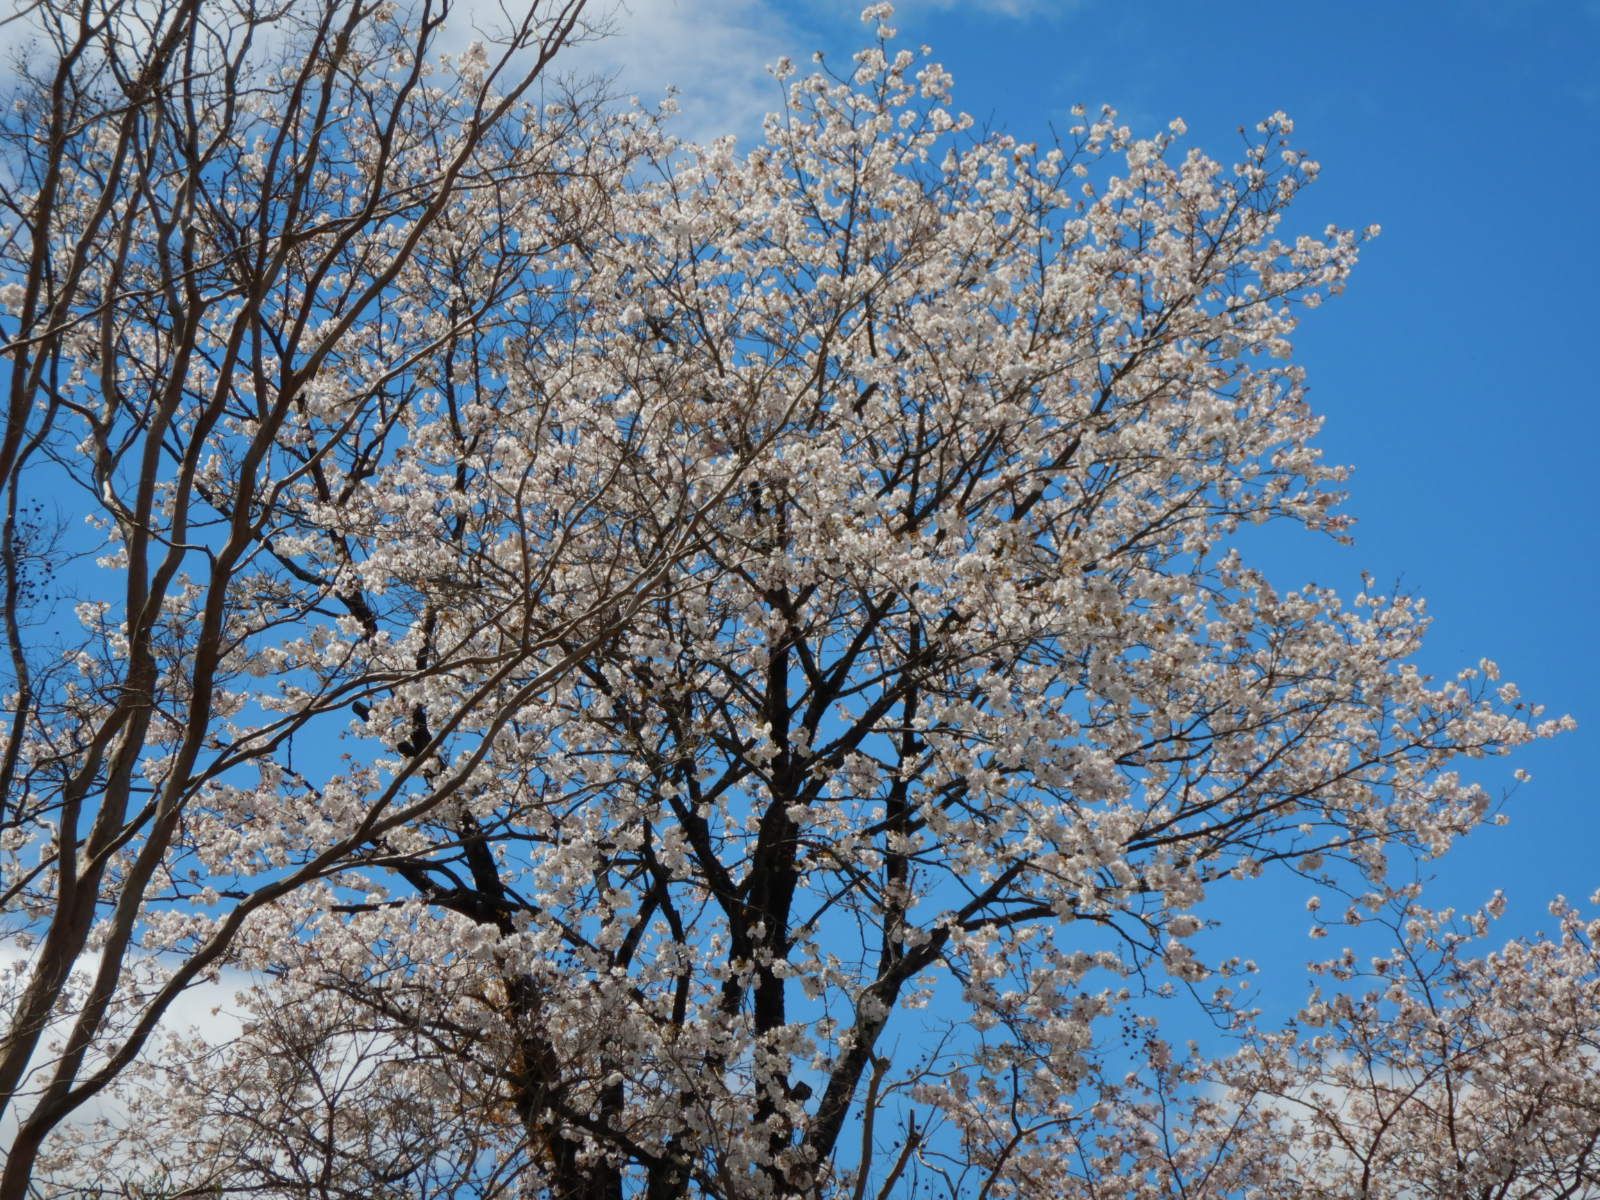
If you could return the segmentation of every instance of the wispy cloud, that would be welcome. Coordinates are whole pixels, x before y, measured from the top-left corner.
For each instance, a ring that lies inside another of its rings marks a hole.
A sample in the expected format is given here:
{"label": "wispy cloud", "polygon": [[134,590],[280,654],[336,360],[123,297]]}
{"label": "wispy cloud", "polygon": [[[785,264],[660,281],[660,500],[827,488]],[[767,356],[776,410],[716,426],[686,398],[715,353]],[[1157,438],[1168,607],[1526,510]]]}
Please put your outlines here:
{"label": "wispy cloud", "polygon": [[[226,969],[217,981],[196,984],[181,994],[167,1010],[159,1027],[164,1031],[202,1039],[211,1046],[223,1046],[238,1037],[243,1026],[237,1011],[236,996],[250,986],[250,978],[241,972]],[[13,942],[0,940],[0,1012],[7,1008],[32,965],[33,955]],[[67,1033],[66,1019],[53,1024],[31,1062],[18,1093],[25,1112],[30,1089],[41,1085],[53,1055],[52,1044]],[[116,1120],[127,1115],[125,1107],[112,1091],[104,1092],[80,1108],[68,1121],[69,1126],[87,1126],[104,1119]],[[0,1158],[4,1157],[16,1135],[18,1115],[15,1105],[0,1120]],[[98,967],[98,954],[87,954],[73,970],[86,981]]]}
{"label": "wispy cloud", "polygon": [[811,51],[813,39],[776,5],[755,0],[623,0],[612,13],[609,36],[575,48],[563,63],[564,71],[615,78],[617,91],[638,96],[648,107],[676,87],[681,115],[677,128],[685,136],[699,140],[733,132],[746,142],[757,131],[762,117],[781,103],[778,86],[765,68],[785,54],[800,60]]}
{"label": "wispy cloud", "polygon": [[[766,68],[783,55],[803,64],[819,48],[832,56],[846,55],[867,42],[872,34],[858,20],[866,0],[840,0],[804,5],[784,5],[765,0],[619,0],[609,16],[610,35],[574,49],[564,61],[565,71],[613,76],[618,90],[650,104],[672,87],[677,90],[681,113],[678,129],[686,136],[698,140],[734,132],[746,143],[758,131],[761,118],[780,104],[780,91]],[[900,0],[894,21],[908,41],[921,41],[938,15],[953,12],[1021,22],[1052,19],[1071,14],[1088,0]]]}
{"label": "wispy cloud", "polygon": [[943,10],[960,10],[967,13],[979,13],[1021,20],[1064,16],[1082,7],[1086,0],[911,0],[896,6],[899,11],[913,14],[920,9]]}

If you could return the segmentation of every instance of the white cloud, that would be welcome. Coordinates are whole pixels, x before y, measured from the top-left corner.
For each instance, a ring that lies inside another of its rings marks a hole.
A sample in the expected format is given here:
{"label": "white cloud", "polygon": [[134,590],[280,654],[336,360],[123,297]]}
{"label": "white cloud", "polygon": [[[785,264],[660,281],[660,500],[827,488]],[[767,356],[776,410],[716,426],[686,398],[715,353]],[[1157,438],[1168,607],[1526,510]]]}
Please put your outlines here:
{"label": "white cloud", "polygon": [[803,62],[816,40],[797,28],[774,5],[754,0],[623,0],[612,13],[610,35],[570,51],[562,65],[563,72],[614,76],[620,93],[637,95],[648,107],[676,86],[681,110],[678,128],[683,135],[698,141],[734,132],[746,143],[758,129],[763,115],[779,106],[782,93],[765,68],[785,54]]}
{"label": "white cloud", "polygon": [[913,15],[918,9],[951,10],[959,9],[968,13],[975,12],[1021,20],[1062,16],[1081,7],[1083,0],[912,0],[897,6],[898,12]]}
{"label": "white cloud", "polygon": [[[780,106],[781,92],[766,68],[783,55],[804,66],[818,48],[841,60],[871,40],[872,32],[858,20],[866,0],[839,0],[785,8],[767,0],[617,0],[607,20],[611,35],[569,51],[562,63],[563,72],[615,76],[617,89],[651,104],[671,86],[678,89],[681,111],[678,130],[695,141],[735,132],[746,145],[758,133],[761,117]],[[937,52],[939,14],[956,10],[992,19],[1025,22],[1054,19],[1078,10],[1086,0],[901,0],[893,22],[903,43],[932,42]],[[796,23],[795,8],[804,12],[805,24]]]}
{"label": "white cloud", "polygon": [[[152,1049],[158,1041],[160,1032],[198,1036],[210,1045],[221,1046],[239,1037],[243,1024],[236,1010],[235,997],[251,985],[251,979],[243,973],[226,969],[216,981],[197,984],[182,993],[167,1010],[158,1029],[158,1037],[151,1040]],[[33,955],[9,941],[0,941],[0,1001],[9,1001],[14,995],[15,987],[26,980]],[[51,1045],[66,1032],[67,1021],[57,1022],[41,1042],[18,1092],[24,1105],[31,1089],[43,1083],[45,1070],[52,1060]],[[90,1101],[69,1118],[68,1125],[89,1125],[103,1118],[114,1119],[127,1115],[124,1107],[115,1099],[113,1087]],[[6,1155],[17,1130],[18,1116],[14,1102],[0,1119],[0,1159]],[[98,966],[98,954],[84,955],[73,973],[85,978]]]}

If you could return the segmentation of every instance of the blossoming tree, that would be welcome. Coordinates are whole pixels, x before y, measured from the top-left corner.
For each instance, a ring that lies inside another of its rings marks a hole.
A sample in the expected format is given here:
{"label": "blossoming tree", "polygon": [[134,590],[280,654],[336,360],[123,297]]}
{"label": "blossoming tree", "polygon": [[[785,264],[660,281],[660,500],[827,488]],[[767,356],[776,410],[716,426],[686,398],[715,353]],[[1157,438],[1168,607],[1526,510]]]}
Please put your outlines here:
{"label": "blossoming tree", "polygon": [[[1423,909],[1412,890],[1402,890],[1375,918],[1392,935],[1393,951],[1361,961],[1348,950],[1315,968],[1325,982],[1299,1017],[1297,1031],[1262,1034],[1223,1072],[1237,1096],[1261,1110],[1261,1137],[1249,1144],[1249,1154],[1275,1167],[1261,1189],[1264,1195],[1295,1196],[1292,1179],[1329,1197],[1509,1197],[1530,1198],[1593,1197],[1600,1190],[1600,921],[1562,899],[1550,905],[1555,927],[1551,936],[1513,940],[1486,954],[1470,954],[1506,905],[1498,894],[1480,911],[1462,915]],[[1366,921],[1362,907],[1345,918]]]}
{"label": "blossoming tree", "polygon": [[[1435,856],[1487,817],[1491,799],[1453,767],[1554,731],[1483,666],[1436,683],[1411,664],[1425,621],[1408,597],[1273,589],[1232,543],[1240,524],[1279,519],[1340,537],[1336,469],[1321,463],[1289,338],[1301,311],[1342,288],[1362,236],[1287,234],[1284,215],[1318,170],[1274,115],[1232,169],[1180,144],[1182,126],[1139,140],[1106,111],[1045,148],[973,130],[939,65],[879,33],[845,76],[778,66],[788,98],[756,147],[678,145],[642,115],[522,106],[476,47],[427,72],[427,40],[385,9],[319,9],[284,85],[243,86],[200,4],[112,42],[134,57],[166,53],[155,98],[60,120],[72,205],[17,234],[11,378],[32,378],[10,496],[44,475],[76,481],[116,542],[94,577],[116,597],[79,609],[92,640],[44,677],[14,635],[19,712],[7,753],[8,894],[19,932],[45,939],[7,1036],[5,1091],[17,1091],[54,1021],[71,1028],[27,1115],[5,1198],[33,1173],[84,1189],[141,1174],[178,1194],[620,1197],[1214,1195],[1288,1187],[1272,1156],[1303,1125],[1378,1162],[1387,1109],[1325,1105],[1363,1033],[1305,1044],[1263,1034],[1244,1057],[1212,1062],[1167,1048],[1143,1000],[1187,988],[1246,1033],[1229,981],[1248,967],[1195,949],[1210,888],[1282,869],[1385,897],[1396,857]],[[223,964],[260,973],[240,1039],[137,1057],[170,997]],[[44,1138],[77,1103],[116,1080],[166,1101],[100,1157],[84,1128]],[[1592,992],[1594,964],[1577,926],[1528,959]],[[105,156],[139,151],[151,181],[95,207]],[[23,275],[24,252],[69,263],[79,241],[96,249],[67,299],[51,300],[62,266]],[[512,37],[552,51],[577,18],[566,8]],[[1288,1074],[1316,1059],[1328,1086],[1297,1091]],[[92,947],[100,965],[81,995],[70,969]],[[208,48],[211,75],[182,68],[191,42]],[[212,81],[212,104],[183,98],[191,77]],[[1381,1002],[1340,1018],[1384,1022]]]}

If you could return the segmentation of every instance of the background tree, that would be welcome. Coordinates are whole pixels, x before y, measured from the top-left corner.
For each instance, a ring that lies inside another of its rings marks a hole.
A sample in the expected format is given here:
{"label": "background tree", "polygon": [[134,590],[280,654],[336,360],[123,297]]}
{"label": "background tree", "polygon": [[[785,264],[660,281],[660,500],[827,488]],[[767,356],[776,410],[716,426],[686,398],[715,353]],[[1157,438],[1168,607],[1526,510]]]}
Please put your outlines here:
{"label": "background tree", "polygon": [[[1498,893],[1482,910],[1466,914],[1428,911],[1407,888],[1374,914],[1375,898],[1349,908],[1342,921],[1378,923],[1393,939],[1391,952],[1363,959],[1348,950],[1315,967],[1323,982],[1290,1031],[1265,1035],[1228,1065],[1228,1076],[1236,1094],[1263,1111],[1270,1133],[1252,1152],[1284,1164],[1283,1171],[1316,1186],[1318,1195],[1333,1197],[1514,1197],[1525,1200],[1596,1196],[1600,1191],[1600,958],[1595,946],[1600,923],[1563,899],[1549,906],[1555,925],[1550,935],[1513,939],[1489,953],[1472,954],[1506,906]],[[1266,1195],[1292,1194],[1282,1179]]]}
{"label": "background tree", "polygon": [[[531,266],[448,344],[391,439],[337,475],[364,485],[337,507],[306,482],[301,523],[265,553],[321,555],[312,576],[337,581],[285,626],[287,674],[317,670],[318,712],[356,699],[340,689],[347,656],[364,668],[360,737],[387,737],[390,755],[361,749],[325,784],[273,752],[248,785],[213,770],[188,813],[202,887],[264,854],[274,902],[234,909],[230,960],[266,975],[247,1035],[217,1054],[171,1058],[158,1082],[186,1099],[135,1148],[184,1188],[282,1195],[517,1193],[568,1198],[954,1195],[1237,1194],[1262,1173],[1279,1130],[1271,1063],[1227,1094],[1219,1067],[1169,1051],[1149,1022],[1152,998],[1189,989],[1225,1020],[1243,1020],[1230,987],[1246,966],[1196,952],[1208,889],[1279,868],[1382,894],[1396,861],[1438,854],[1488,815],[1490,797],[1451,768],[1550,731],[1483,667],[1434,683],[1411,664],[1425,621],[1410,598],[1273,590],[1230,540],[1242,523],[1280,519],[1339,535],[1335,469],[1322,464],[1288,339],[1300,312],[1343,286],[1361,237],[1282,235],[1283,213],[1316,173],[1281,113],[1263,124],[1232,171],[1167,134],[1138,140],[1107,111],[1044,149],[976,130],[950,105],[948,74],[880,31],[848,75],[797,79],[755,149],[653,142],[638,118],[574,129],[559,144],[610,173],[554,172],[551,201],[489,208],[451,244],[532,254],[553,211],[584,229],[549,269]],[[483,297],[438,259],[390,281],[372,303],[435,314],[455,295]],[[50,1164],[67,1186],[92,1186],[98,1173],[67,1139]],[[1142,1065],[1131,1072],[1102,1032],[1120,1020]],[[238,709],[282,703],[254,684]]]}

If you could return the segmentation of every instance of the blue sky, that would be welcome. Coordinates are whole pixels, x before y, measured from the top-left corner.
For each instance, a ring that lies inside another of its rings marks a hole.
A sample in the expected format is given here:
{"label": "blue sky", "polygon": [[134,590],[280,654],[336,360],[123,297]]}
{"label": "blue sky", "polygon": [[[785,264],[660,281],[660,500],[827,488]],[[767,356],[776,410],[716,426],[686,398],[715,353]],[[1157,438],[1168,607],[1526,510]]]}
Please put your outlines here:
{"label": "blue sky", "polygon": [[[1237,144],[1237,129],[1282,108],[1297,120],[1297,139],[1324,165],[1321,179],[1298,206],[1300,227],[1383,225],[1346,295],[1315,313],[1298,338],[1330,459],[1355,466],[1348,510],[1359,519],[1353,549],[1304,536],[1265,540],[1262,563],[1282,587],[1312,580],[1355,593],[1363,570],[1428,598],[1435,621],[1423,668],[1441,675],[1492,656],[1531,699],[1578,718],[1580,729],[1481,776],[1499,782],[1518,764],[1535,776],[1510,799],[1510,826],[1481,833],[1434,867],[1438,899],[1474,905],[1502,886],[1513,904],[1501,930],[1526,933],[1542,923],[1551,896],[1586,897],[1600,885],[1598,798],[1585,769],[1600,756],[1600,660],[1594,452],[1600,431],[1592,366],[1600,259],[1591,228],[1600,182],[1600,4],[1569,0],[1205,4],[1100,0],[937,3],[900,4],[895,22],[906,42],[928,42],[955,75],[957,106],[1022,137],[1044,136],[1074,102],[1114,104],[1136,130],[1152,132],[1181,115],[1194,142],[1223,157]],[[592,52],[631,89],[677,82],[691,133],[750,132],[778,93],[759,67],[784,52],[803,62],[816,47],[841,60],[863,40],[857,4],[633,0],[615,38]],[[1246,950],[1288,965],[1328,946],[1304,942],[1306,885],[1292,880],[1265,909],[1254,889]]]}

